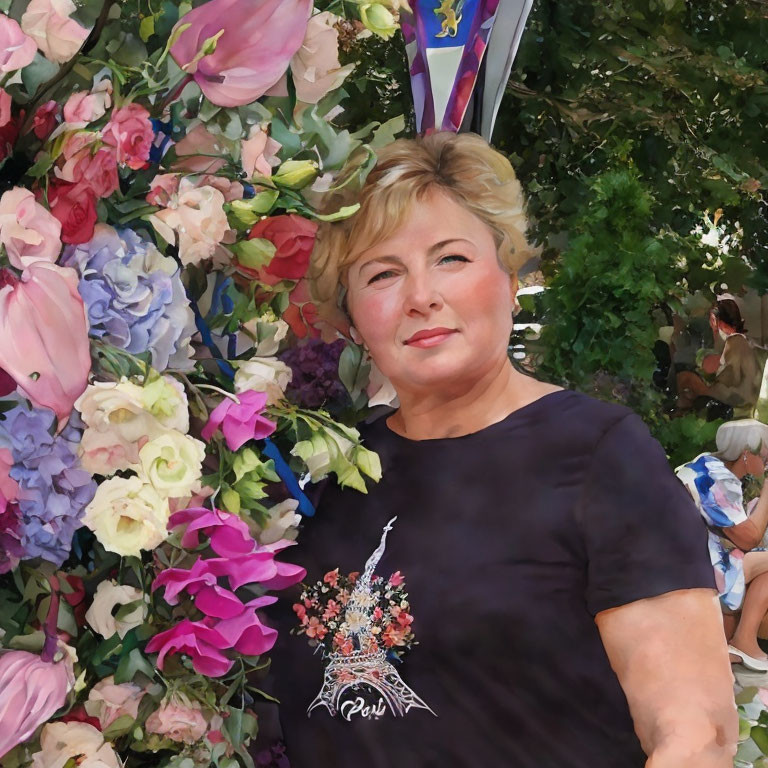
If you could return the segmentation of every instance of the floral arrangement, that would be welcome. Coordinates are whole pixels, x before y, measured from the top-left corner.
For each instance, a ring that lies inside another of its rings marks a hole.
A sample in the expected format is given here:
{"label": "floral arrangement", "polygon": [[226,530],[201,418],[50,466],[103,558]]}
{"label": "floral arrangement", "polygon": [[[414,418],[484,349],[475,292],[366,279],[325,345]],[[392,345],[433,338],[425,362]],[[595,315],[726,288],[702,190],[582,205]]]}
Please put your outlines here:
{"label": "floral arrangement", "polygon": [[[358,650],[369,650],[357,648],[356,632],[362,628],[362,617],[357,614],[347,614],[345,609],[360,573],[353,572],[345,576],[340,574],[338,568],[325,574],[322,580],[311,586],[304,585],[299,602],[292,606],[301,624],[291,632],[308,637],[310,647],[322,646],[325,656],[335,653],[347,656]],[[379,647],[384,648],[390,657],[400,660],[407,650],[417,644],[412,629],[413,617],[410,612],[404,577],[398,570],[385,581],[383,577],[374,574],[371,580],[371,604],[365,606],[370,618],[370,631]]]}
{"label": "floral arrangement", "polygon": [[[303,487],[333,474],[339,483],[366,493],[366,480],[379,481],[379,458],[363,446],[353,425],[375,397],[385,403],[386,384],[341,329],[321,320],[305,279],[319,221],[353,215],[357,206],[320,214],[322,195],[338,184],[351,156],[361,179],[379,147],[404,127],[404,120],[342,128],[346,82],[355,83],[355,61],[340,64],[340,47],[395,35],[401,1],[312,4],[312,0],[203,0],[154,3],[107,0],[0,0],[0,605],[0,759],[4,767],[253,766],[248,748],[259,727],[251,706],[259,692],[254,680],[276,638],[258,612],[306,574],[289,562],[302,514],[314,513]],[[382,596],[381,631],[396,653],[411,641],[403,585],[392,582]]]}

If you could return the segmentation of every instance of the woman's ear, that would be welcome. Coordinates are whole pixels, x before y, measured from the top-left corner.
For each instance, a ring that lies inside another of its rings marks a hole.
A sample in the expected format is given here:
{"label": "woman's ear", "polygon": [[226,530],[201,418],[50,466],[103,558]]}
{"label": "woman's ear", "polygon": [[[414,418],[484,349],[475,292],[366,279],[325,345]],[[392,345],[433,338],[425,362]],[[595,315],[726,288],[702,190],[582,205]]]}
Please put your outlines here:
{"label": "woman's ear", "polygon": [[509,277],[510,283],[509,282],[510,295],[513,306],[513,315],[516,315],[522,310],[516,295],[519,287],[517,272],[512,272]]}
{"label": "woman's ear", "polygon": [[350,325],[350,334],[353,340],[357,344],[362,344],[362,338],[357,330],[354,326]]}

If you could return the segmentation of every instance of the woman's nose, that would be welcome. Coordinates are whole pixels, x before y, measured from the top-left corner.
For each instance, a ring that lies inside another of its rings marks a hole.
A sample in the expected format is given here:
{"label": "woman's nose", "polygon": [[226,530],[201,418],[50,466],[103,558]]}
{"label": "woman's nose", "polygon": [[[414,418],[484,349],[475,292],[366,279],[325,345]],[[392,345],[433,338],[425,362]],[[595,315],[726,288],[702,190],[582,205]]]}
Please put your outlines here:
{"label": "woman's nose", "polygon": [[406,278],[404,285],[404,308],[406,312],[417,311],[422,313],[439,308],[442,304],[442,299],[430,275],[426,272],[412,272]]}

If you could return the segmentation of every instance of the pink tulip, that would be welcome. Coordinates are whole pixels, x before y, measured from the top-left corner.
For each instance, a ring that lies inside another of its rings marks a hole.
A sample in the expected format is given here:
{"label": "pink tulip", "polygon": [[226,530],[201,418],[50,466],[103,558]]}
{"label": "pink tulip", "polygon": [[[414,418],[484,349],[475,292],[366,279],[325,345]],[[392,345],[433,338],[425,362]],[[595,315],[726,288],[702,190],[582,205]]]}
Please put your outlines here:
{"label": "pink tulip", "polygon": [[209,441],[214,433],[220,428],[228,446],[231,451],[236,451],[246,442],[251,439],[263,439],[272,433],[276,428],[276,424],[261,415],[267,401],[267,393],[249,390],[239,395],[239,404],[226,397],[211,413],[208,421],[201,433],[204,440]]}
{"label": "pink tulip", "polygon": [[31,263],[18,280],[7,272],[0,274],[0,365],[17,383],[34,405],[49,408],[57,414],[61,428],[69,417],[75,401],[86,388],[91,365],[87,320],[83,302],[77,290],[78,280],[75,270],[41,261]]}
{"label": "pink tulip", "polygon": [[218,510],[210,510],[203,508],[191,508],[176,512],[169,518],[168,529],[187,524],[180,544],[187,549],[193,549],[200,545],[198,533],[202,533],[209,538],[212,549],[222,557],[231,557],[252,552],[255,546],[255,542],[245,522],[235,515]]}
{"label": "pink tulip", "polygon": [[22,68],[31,63],[34,58],[37,48],[34,40],[26,35],[15,20],[0,13],[0,73],[8,73]]}
{"label": "pink tulip", "polygon": [[[171,54],[178,64],[193,77],[206,97],[217,106],[232,107],[248,104],[260,97],[284,75],[292,56],[301,46],[313,5],[312,0],[210,0],[187,13],[179,20],[178,25],[190,25],[171,48]],[[206,42],[215,46],[213,53],[199,56]]]}
{"label": "pink tulip", "polygon": [[13,650],[0,653],[0,758],[17,745],[28,739],[41,724],[45,722],[66,702],[67,694],[75,682],[71,659],[66,653],[62,660],[56,663],[44,661],[39,655],[23,651]]}

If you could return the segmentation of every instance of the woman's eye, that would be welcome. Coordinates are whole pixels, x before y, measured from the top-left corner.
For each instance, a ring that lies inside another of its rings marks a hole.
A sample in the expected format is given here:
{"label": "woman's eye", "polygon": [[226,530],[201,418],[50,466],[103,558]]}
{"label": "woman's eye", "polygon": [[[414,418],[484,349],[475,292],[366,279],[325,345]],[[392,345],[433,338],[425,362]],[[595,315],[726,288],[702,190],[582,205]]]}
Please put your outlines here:
{"label": "woman's eye", "polygon": [[388,274],[392,273],[391,269],[377,274],[370,279],[368,283],[369,284]]}
{"label": "woman's eye", "polygon": [[440,261],[442,261],[446,259],[460,259],[466,262],[469,260],[465,257],[461,255],[457,254],[450,254],[441,258]]}

